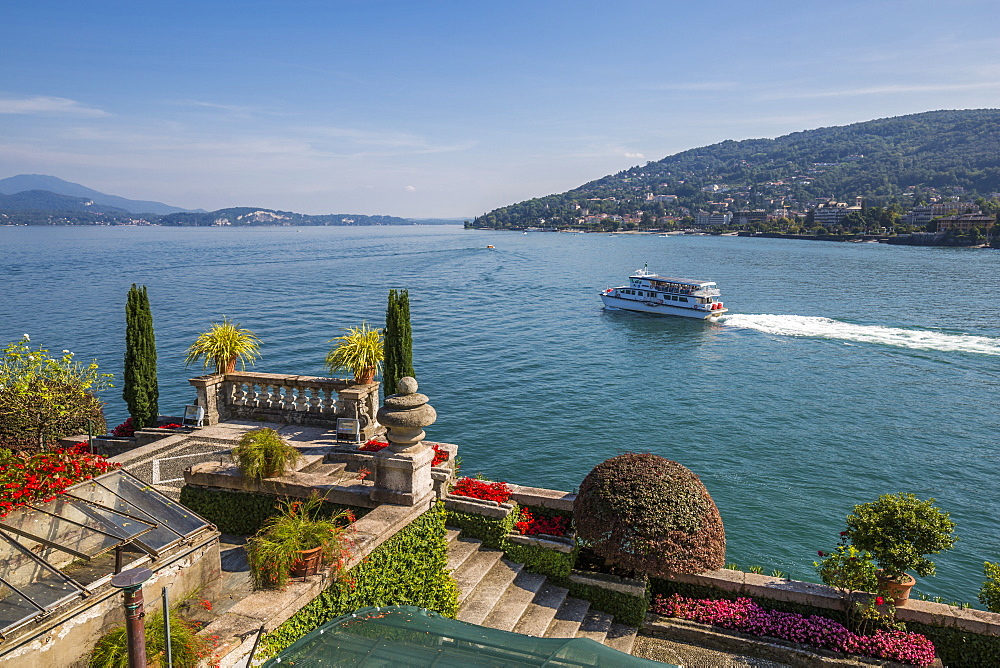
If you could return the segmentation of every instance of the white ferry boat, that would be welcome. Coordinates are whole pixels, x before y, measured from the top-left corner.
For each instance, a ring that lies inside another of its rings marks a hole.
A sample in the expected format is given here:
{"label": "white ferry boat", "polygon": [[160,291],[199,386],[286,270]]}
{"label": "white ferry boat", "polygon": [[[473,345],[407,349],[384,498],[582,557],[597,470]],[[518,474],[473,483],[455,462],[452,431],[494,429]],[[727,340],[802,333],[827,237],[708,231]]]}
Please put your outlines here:
{"label": "white ferry boat", "polygon": [[631,276],[629,286],[608,288],[599,294],[606,308],[703,319],[712,319],[717,318],[728,311],[721,301],[717,300],[721,293],[714,282],[666,277],[651,273],[645,267]]}

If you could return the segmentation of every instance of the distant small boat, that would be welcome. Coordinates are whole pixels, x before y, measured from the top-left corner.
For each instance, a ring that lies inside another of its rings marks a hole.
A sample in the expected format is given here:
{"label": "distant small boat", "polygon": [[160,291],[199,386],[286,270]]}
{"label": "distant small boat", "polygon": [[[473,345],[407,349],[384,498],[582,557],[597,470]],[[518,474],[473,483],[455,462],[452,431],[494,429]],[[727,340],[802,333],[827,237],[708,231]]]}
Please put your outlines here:
{"label": "distant small boat", "polygon": [[496,248],[492,245],[489,245],[485,248],[490,249],[494,249]]}

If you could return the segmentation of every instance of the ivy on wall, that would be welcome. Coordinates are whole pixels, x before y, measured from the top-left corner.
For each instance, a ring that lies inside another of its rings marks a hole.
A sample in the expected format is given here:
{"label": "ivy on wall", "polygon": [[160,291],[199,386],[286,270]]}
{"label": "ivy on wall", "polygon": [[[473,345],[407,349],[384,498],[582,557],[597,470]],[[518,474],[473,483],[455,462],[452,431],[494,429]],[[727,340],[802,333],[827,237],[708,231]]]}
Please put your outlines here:
{"label": "ivy on wall", "polygon": [[447,544],[443,503],[440,502],[374,550],[365,559],[273,631],[263,638],[258,657],[269,657],[284,649],[300,637],[328,621],[363,607],[398,605],[418,606],[453,618],[458,611],[457,588],[447,569]]}

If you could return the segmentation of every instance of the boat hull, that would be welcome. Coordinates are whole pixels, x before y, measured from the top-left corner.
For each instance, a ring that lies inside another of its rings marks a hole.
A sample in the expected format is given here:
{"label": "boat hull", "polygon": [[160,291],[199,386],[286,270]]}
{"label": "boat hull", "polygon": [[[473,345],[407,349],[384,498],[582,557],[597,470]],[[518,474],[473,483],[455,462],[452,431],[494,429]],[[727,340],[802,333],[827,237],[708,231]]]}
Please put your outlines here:
{"label": "boat hull", "polygon": [[661,315],[665,315],[706,320],[716,319],[729,310],[724,308],[709,311],[696,309],[679,307],[671,305],[652,303],[636,300],[628,300],[601,293],[600,295],[605,307],[623,310]]}

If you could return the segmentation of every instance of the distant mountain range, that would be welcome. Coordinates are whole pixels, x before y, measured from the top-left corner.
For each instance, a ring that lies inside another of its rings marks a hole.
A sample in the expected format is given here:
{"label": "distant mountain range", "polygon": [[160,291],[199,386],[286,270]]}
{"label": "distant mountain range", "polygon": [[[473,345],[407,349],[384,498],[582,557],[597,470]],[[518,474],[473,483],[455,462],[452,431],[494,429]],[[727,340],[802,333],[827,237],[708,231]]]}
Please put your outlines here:
{"label": "distant mountain range", "polygon": [[309,215],[254,207],[238,207],[209,212],[202,210],[187,210],[158,202],[133,200],[107,194],[51,176],[22,174],[0,180],[0,224],[41,225],[63,224],[87,225],[154,224],[180,226],[352,225],[385,225],[453,223],[462,221],[448,220],[416,220],[391,216],[352,214]]}
{"label": "distant mountain range", "polygon": [[[138,214],[167,214],[188,211],[182,208],[168,205],[161,202],[134,200],[107,194],[53,176],[30,174],[22,174],[0,180],[0,195],[12,195],[35,191],[46,191],[52,194],[91,201],[96,205],[105,205],[99,210],[104,211],[115,210]],[[29,198],[43,208],[56,210],[58,204],[69,204],[70,208],[60,210],[77,210],[68,200],[52,198],[47,201],[44,197],[36,195]],[[10,200],[0,199],[0,209],[6,209],[10,204]]]}
{"label": "distant mountain range", "polygon": [[646,221],[666,216],[683,216],[700,212],[734,212],[749,209],[804,211],[823,197],[849,201],[861,196],[867,205],[909,204],[935,196],[991,197],[1000,191],[1000,109],[936,111],[792,133],[775,139],[731,140],[690,150],[592,181],[572,190],[501,207],[476,218],[472,226],[497,228],[578,225],[589,215],[642,216]]}

